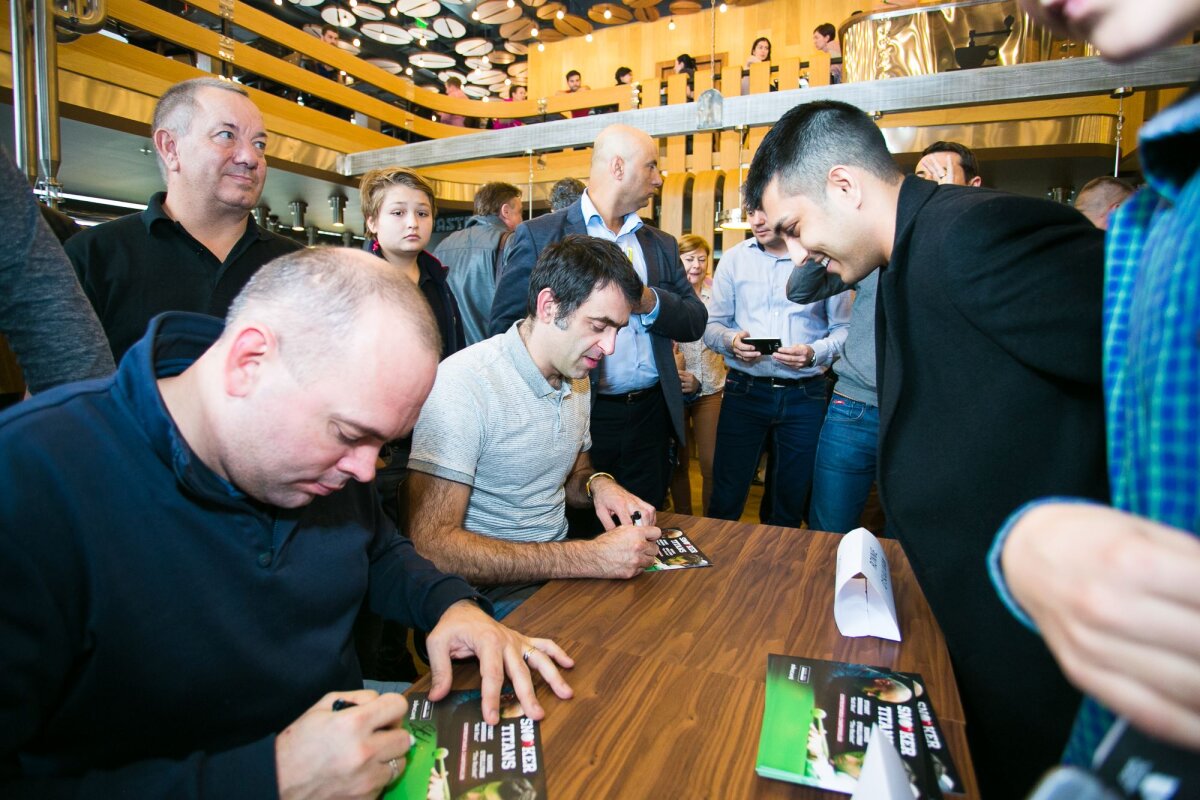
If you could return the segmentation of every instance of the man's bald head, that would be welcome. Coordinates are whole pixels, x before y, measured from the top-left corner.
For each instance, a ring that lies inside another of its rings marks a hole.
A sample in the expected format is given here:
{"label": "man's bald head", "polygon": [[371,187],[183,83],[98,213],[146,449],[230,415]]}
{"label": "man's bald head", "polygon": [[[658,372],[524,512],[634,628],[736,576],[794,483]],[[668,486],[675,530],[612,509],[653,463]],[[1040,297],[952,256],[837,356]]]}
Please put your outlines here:
{"label": "man's bald head", "polygon": [[658,149],[654,140],[642,130],[623,124],[614,124],[604,129],[597,138],[594,145],[589,177],[588,194],[599,207],[610,206],[613,214],[624,215],[642,208],[662,183],[657,165]]}
{"label": "man's bald head", "polygon": [[313,379],[323,364],[340,358],[343,343],[350,342],[364,310],[381,305],[393,311],[397,325],[402,325],[422,348],[436,355],[441,352],[440,336],[428,304],[415,285],[385,261],[360,250],[345,248],[321,248],[291,253],[277,258],[261,268],[233,302],[227,316],[226,331],[235,331],[240,322],[251,319],[269,324],[277,336],[281,356],[301,381]]}
{"label": "man's bald head", "polygon": [[642,150],[654,148],[653,140],[644,131],[625,124],[615,124],[607,127],[597,137],[594,144],[591,165],[593,171],[605,165],[615,156],[628,158]]}

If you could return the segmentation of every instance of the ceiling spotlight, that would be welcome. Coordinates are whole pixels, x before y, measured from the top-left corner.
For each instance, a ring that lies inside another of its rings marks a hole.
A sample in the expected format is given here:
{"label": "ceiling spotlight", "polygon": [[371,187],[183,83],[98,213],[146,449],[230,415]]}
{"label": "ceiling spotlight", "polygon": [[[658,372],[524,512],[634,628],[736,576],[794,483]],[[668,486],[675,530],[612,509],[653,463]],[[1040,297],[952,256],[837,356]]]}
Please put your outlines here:
{"label": "ceiling spotlight", "polygon": [[283,0],[275,0],[275,4],[278,6],[282,6]]}
{"label": "ceiling spotlight", "polygon": [[513,8],[515,5],[515,0],[507,0],[506,4],[509,9]]}
{"label": "ceiling spotlight", "polygon": [[399,13],[395,6],[389,8],[389,15],[394,17],[398,16]]}
{"label": "ceiling spotlight", "polygon": [[489,101],[489,97],[488,96],[484,96],[482,99],[482,102],[486,102],[485,103]]}
{"label": "ceiling spotlight", "polygon": [[290,203],[289,207],[293,217],[292,230],[297,231],[304,231],[305,227],[305,212],[308,204],[301,200],[295,200]]}
{"label": "ceiling spotlight", "polygon": [[668,26],[668,30],[673,31],[676,29],[676,25],[673,19],[673,18],[669,20]]}
{"label": "ceiling spotlight", "polygon": [[485,66],[490,66],[490,60],[487,55],[483,55],[480,59],[481,63]]}
{"label": "ceiling spotlight", "polygon": [[606,8],[603,13],[603,18],[606,20],[611,19],[612,15],[611,10]]}
{"label": "ceiling spotlight", "polygon": [[537,48],[538,52],[544,52],[545,48],[545,47],[544,43],[540,42],[539,41]]}
{"label": "ceiling spotlight", "polygon": [[530,32],[530,36],[536,38],[539,34],[539,30],[536,25],[531,27]]}
{"label": "ceiling spotlight", "polygon": [[411,77],[413,74],[413,70],[411,66],[407,66],[405,70],[406,75]]}
{"label": "ceiling spotlight", "polygon": [[352,41],[352,43],[356,48],[361,47],[361,42],[359,38],[355,37]]}
{"label": "ceiling spotlight", "polygon": [[556,17],[558,20],[562,20],[564,18],[565,14],[564,10],[560,9],[556,12]]}
{"label": "ceiling spotlight", "polygon": [[504,80],[504,84],[507,88],[507,86],[511,86],[512,82],[511,79],[507,78]]}
{"label": "ceiling spotlight", "polygon": [[589,43],[593,42],[593,36],[591,33],[587,33],[585,37],[585,41]]}
{"label": "ceiling spotlight", "polygon": [[726,12],[728,7],[726,3],[722,2],[719,7],[719,10],[722,14]]}
{"label": "ceiling spotlight", "polygon": [[344,211],[346,203],[346,198],[341,195],[331,195],[329,199],[332,215],[332,224],[336,227],[344,227]]}
{"label": "ceiling spotlight", "polygon": [[418,39],[419,45],[424,48],[427,44],[427,40],[423,37]]}
{"label": "ceiling spotlight", "polygon": [[471,18],[476,21],[480,20],[480,15],[478,11],[479,10],[472,11]]}
{"label": "ceiling spotlight", "polygon": [[349,0],[348,5],[352,8],[357,7],[357,0]]}

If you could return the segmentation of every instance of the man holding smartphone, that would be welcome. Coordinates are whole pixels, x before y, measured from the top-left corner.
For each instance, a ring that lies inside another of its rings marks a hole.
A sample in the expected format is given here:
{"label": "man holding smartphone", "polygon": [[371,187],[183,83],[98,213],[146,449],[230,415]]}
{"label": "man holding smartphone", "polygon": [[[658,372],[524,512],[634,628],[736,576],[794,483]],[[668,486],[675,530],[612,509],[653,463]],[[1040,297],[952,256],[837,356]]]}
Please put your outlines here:
{"label": "man holding smartphone", "polygon": [[[775,458],[764,483],[772,499],[765,523],[799,528],[812,475],[815,451],[825,409],[825,372],[839,355],[848,334],[851,300],[846,293],[801,306],[787,299],[786,286],[793,266],[785,243],[768,225],[760,209],[749,212],[753,237],[726,250],[715,273],[704,344],[723,355],[729,369],[718,427],[714,462],[712,499],[705,515],[721,519],[739,520],[763,448],[769,435]],[[779,483],[778,477],[786,476],[787,485]]]}

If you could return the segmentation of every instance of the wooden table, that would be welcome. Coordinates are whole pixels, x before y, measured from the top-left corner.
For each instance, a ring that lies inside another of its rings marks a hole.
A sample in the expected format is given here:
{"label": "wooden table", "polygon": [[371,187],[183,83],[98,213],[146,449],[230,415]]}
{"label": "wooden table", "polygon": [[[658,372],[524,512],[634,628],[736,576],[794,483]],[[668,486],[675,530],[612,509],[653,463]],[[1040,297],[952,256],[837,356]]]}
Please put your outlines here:
{"label": "wooden table", "polygon": [[[538,694],[547,711],[542,726],[548,792],[552,800],[575,798],[832,798],[838,795],[756,776],[754,769],[763,712],[767,654],[778,653],[883,666],[922,675],[970,797],[979,796],[966,744],[963,714],[943,638],[898,543],[882,541],[890,562],[903,643],[840,636],[832,611],[835,558],[839,536],[792,529],[662,514],[659,525],[681,527],[713,562],[714,567],[646,574],[629,581],[552,580],[504,621],[524,634],[553,638],[577,661],[567,677],[576,694],[572,700],[560,701],[543,685]],[[455,677],[455,688],[478,687],[477,671],[459,664]],[[428,677],[413,688],[428,690]]]}

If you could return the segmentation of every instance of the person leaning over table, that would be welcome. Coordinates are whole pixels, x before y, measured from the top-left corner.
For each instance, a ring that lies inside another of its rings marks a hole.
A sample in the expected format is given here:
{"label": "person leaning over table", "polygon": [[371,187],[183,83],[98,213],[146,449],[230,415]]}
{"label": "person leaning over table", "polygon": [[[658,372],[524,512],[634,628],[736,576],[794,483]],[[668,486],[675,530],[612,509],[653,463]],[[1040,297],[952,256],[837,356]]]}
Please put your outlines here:
{"label": "person leaning over table", "polygon": [[[878,457],[879,407],[876,385],[876,346],[875,323],[879,269],[874,270],[851,287],[826,269],[828,263],[809,259],[795,265],[787,286],[788,298],[797,303],[810,303],[851,289],[855,291],[849,331],[841,357],[832,367],[837,379],[817,445],[809,523],[814,530],[844,533],[857,527],[876,477]],[[973,153],[958,142],[936,142],[925,150],[914,174],[934,183],[979,186],[978,165]]]}
{"label": "person leaning over table", "polygon": [[[111,378],[55,388],[0,415],[0,643],[0,796],[7,798],[373,798],[401,773],[409,744],[404,697],[365,692],[350,634],[363,602],[387,616],[427,630],[434,700],[445,696],[451,685],[451,658],[479,658],[484,718],[497,724],[500,689],[507,675],[528,714],[542,717],[528,669],[537,669],[562,699],[572,694],[555,667],[573,664],[550,640],[529,639],[491,620],[488,603],[460,578],[437,571],[383,515],[372,482],[380,446],[409,432],[434,379],[440,343],[432,317],[421,295],[398,272],[362,251],[324,248],[284,256],[264,266],[233,303],[227,321],[183,312],[160,315]],[[335,698],[358,705],[333,714]]]}
{"label": "person leaning over table", "polygon": [[675,238],[643,222],[637,214],[662,184],[656,143],[644,131],[616,123],[605,128],[595,139],[586,191],[567,209],[526,221],[518,227],[508,243],[492,309],[491,333],[501,333],[526,314],[530,272],[543,248],[571,234],[586,234],[617,243],[644,283],[642,301],[634,309],[628,324],[619,331],[615,353],[592,372],[596,399],[591,417],[592,459],[596,469],[615,475],[622,485],[657,508],[663,503],[671,478],[669,441],[684,442],[682,395],[673,353],[673,341],[692,341],[702,336],[708,313],[683,274]]}
{"label": "person leaning over table", "polygon": [[[1074,210],[1057,203],[975,187],[938,184],[901,173],[871,117],[849,104],[822,100],[789,110],[763,139],[746,178],[747,203],[761,202],[771,228],[780,232],[796,258],[830,259],[826,269],[851,285],[879,268],[876,326],[879,409],[879,496],[890,533],[900,541],[946,640],[966,715],[968,739],[984,798],[1019,797],[1042,770],[1038,763],[1062,748],[1078,699],[1040,640],[1012,619],[994,594],[981,590],[987,580],[986,555],[995,530],[1016,506],[1050,492],[1106,497],[1102,391],[1100,385],[1103,236]],[[1036,726],[1012,709],[1020,703],[1038,709]]]}
{"label": "person leaning over table", "polygon": [[[501,619],[548,580],[562,578],[632,578],[651,563],[656,553],[655,507],[625,490],[610,474],[593,468],[589,427],[592,403],[588,375],[615,350],[618,330],[627,324],[634,304],[641,301],[642,283],[627,258],[614,243],[582,235],[571,235],[543,250],[530,275],[526,317],[504,331],[445,360],[415,428],[407,492],[411,535],[418,551],[436,564],[470,579],[494,604]],[[593,539],[567,541],[567,507],[593,511],[605,532]],[[632,525],[632,513],[641,514],[645,527]]]}
{"label": "person leaning over table", "polygon": [[[707,348],[702,340],[676,343],[677,361],[683,361],[679,374],[684,398],[685,425],[690,423],[690,441],[695,441],[702,477],[702,497],[701,512],[708,507],[711,494],[713,462],[717,425],[726,373],[725,363],[721,355]],[[712,248],[703,237],[689,234],[680,239],[680,258],[687,279],[706,306],[712,295],[711,260]],[[678,458],[671,484],[672,507],[675,513],[693,514],[690,480],[690,458],[689,447],[678,447]]]}

